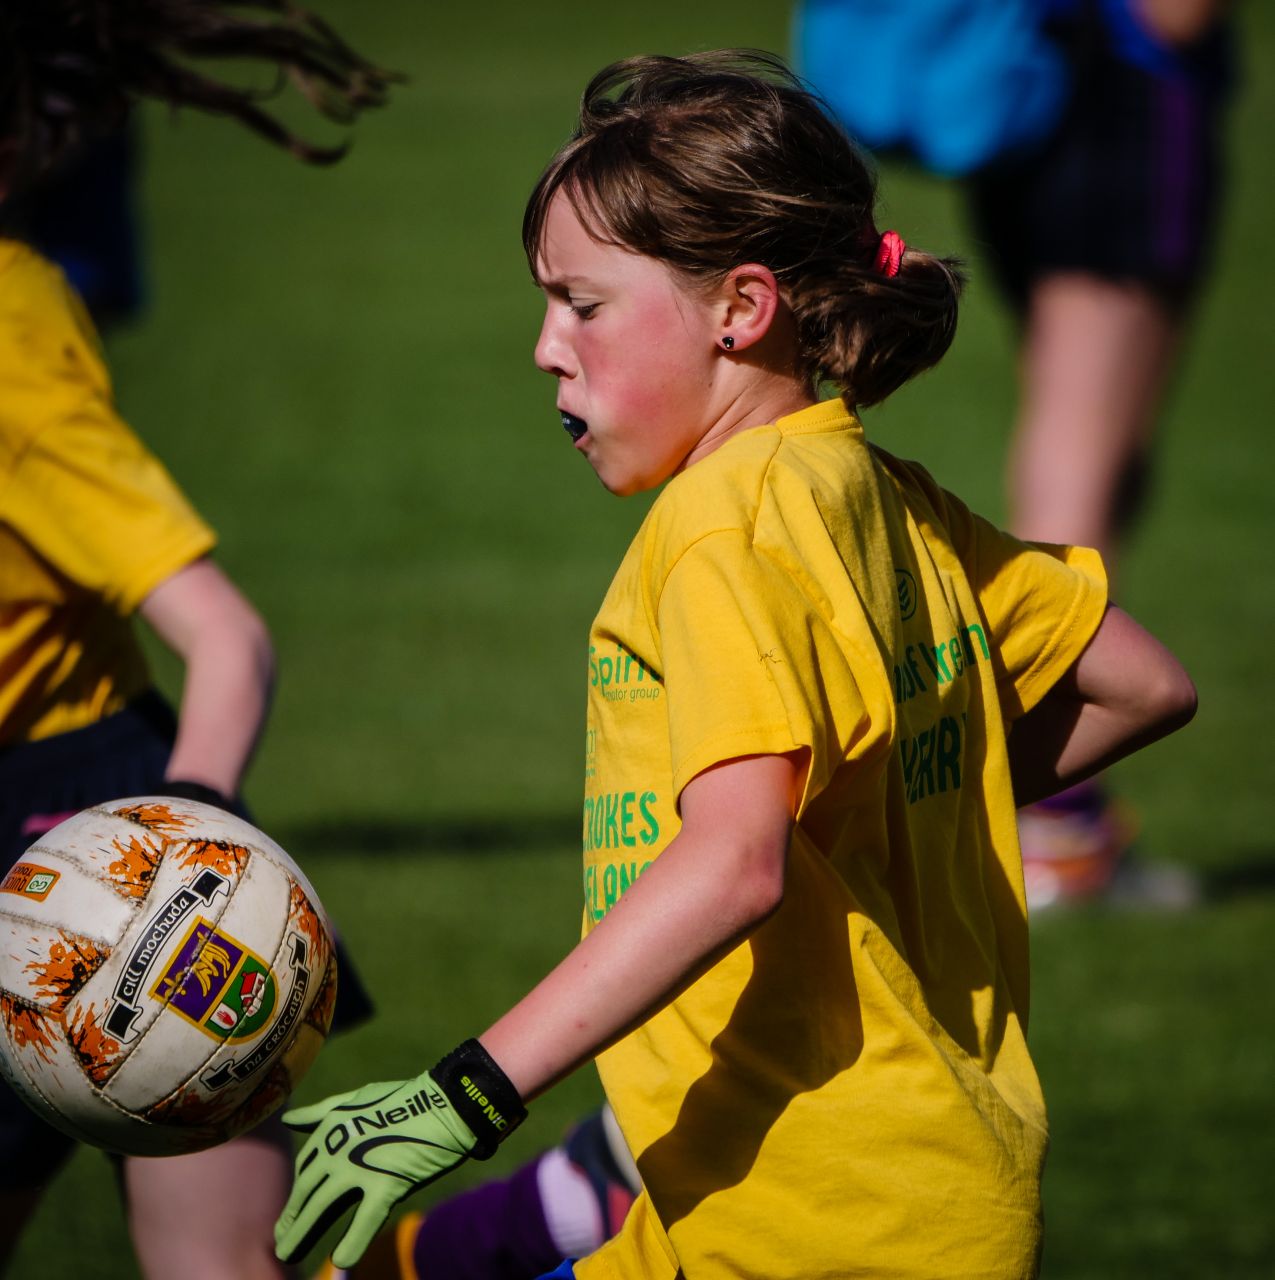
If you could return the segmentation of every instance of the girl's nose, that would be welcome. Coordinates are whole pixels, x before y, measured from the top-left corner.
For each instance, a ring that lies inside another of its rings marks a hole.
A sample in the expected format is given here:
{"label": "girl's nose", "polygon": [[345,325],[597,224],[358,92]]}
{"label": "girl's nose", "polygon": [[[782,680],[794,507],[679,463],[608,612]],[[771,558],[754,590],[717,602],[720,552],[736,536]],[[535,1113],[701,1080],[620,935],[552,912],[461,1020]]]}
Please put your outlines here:
{"label": "girl's nose", "polygon": [[570,354],[568,346],[563,340],[551,312],[547,311],[534,352],[535,363],[539,369],[555,377],[571,377]]}

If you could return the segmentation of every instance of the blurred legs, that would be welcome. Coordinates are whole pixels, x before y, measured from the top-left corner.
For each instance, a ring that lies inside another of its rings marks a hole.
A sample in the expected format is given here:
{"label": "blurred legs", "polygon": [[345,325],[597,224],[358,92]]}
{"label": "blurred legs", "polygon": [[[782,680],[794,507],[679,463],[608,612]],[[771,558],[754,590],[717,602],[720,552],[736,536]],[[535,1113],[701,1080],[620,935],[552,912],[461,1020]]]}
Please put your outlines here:
{"label": "blurred legs", "polygon": [[1111,570],[1130,511],[1130,497],[1138,488],[1138,473],[1145,468],[1156,420],[1179,346],[1180,319],[1143,285],[1114,283],[1081,273],[1047,275],[1032,288],[1022,354],[1022,404],[1010,461],[1011,526],[1018,535],[1032,539],[1098,547]]}
{"label": "blurred legs", "polygon": [[281,1280],[296,1273],[275,1260],[273,1234],[274,1221],[285,1203],[292,1178],[292,1141],[277,1117],[272,1117],[253,1131],[207,1151],[172,1158],[126,1158],[123,1172],[130,1230],[143,1277],[154,1280]]}

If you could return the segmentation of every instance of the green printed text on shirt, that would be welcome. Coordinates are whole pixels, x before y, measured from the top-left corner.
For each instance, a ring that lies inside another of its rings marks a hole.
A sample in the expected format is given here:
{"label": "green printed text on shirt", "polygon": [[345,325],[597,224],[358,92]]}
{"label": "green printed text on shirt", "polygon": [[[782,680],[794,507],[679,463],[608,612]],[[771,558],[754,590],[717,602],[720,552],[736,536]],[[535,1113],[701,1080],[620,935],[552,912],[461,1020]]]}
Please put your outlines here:
{"label": "green printed text on shirt", "polygon": [[662,680],[644,661],[617,641],[601,650],[596,646],[590,644],[589,655],[590,687],[599,689],[608,702],[634,702],[659,699],[662,691]]}
{"label": "green printed text on shirt", "polygon": [[959,677],[981,657],[985,662],[990,656],[983,628],[978,624],[971,624],[961,629],[947,641],[934,645],[923,642],[906,644],[901,661],[893,666],[893,680],[895,703],[900,706],[929,688],[929,680],[938,688]]}
{"label": "green printed text on shirt", "polygon": [[965,716],[963,712],[959,720],[955,716],[945,715],[915,736],[901,738],[899,743],[908,802],[913,803],[932,795],[960,789],[962,783],[963,729]]}
{"label": "green printed text on shirt", "polygon": [[655,811],[656,792],[631,790],[586,796],[584,803],[583,846],[586,853],[600,849],[646,847],[653,846],[659,837],[660,827]]}
{"label": "green printed text on shirt", "polygon": [[584,896],[586,909],[593,922],[599,921],[614,907],[621,897],[651,863],[651,859],[631,859],[587,865],[584,870]]}

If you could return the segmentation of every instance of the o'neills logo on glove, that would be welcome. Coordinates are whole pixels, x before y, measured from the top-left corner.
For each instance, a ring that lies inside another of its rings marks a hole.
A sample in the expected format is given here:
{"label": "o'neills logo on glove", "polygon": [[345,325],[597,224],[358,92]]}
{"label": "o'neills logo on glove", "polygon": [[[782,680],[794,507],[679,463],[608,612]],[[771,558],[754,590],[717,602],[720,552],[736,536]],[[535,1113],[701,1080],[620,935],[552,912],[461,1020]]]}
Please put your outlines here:
{"label": "o'neills logo on glove", "polygon": [[389,1126],[400,1124],[411,1117],[425,1114],[434,1108],[443,1109],[447,1108],[447,1102],[443,1094],[436,1089],[432,1094],[422,1090],[407,1099],[404,1104],[385,1111],[378,1110],[371,1114],[358,1115],[353,1118],[353,1124],[356,1132],[360,1137],[369,1130],[383,1130]]}
{"label": "o'neills logo on glove", "polygon": [[480,1107],[483,1114],[497,1130],[503,1133],[509,1126],[509,1120],[503,1115],[483,1092],[478,1085],[473,1082],[469,1076],[463,1075],[460,1080],[461,1086],[466,1095]]}
{"label": "o'neills logo on glove", "polygon": [[441,1059],[430,1074],[434,1083],[444,1094],[473,1134],[475,1144],[470,1153],[475,1159],[486,1159],[492,1155],[501,1141],[526,1118],[526,1110],[516,1089],[478,1040],[470,1039]]}
{"label": "o'neills logo on glove", "polygon": [[[400,1124],[413,1117],[423,1115],[434,1109],[446,1110],[449,1102],[439,1090],[429,1092],[422,1090],[406,1099],[404,1104],[384,1110],[378,1109],[374,1112],[354,1115],[349,1122],[355,1136],[363,1137],[370,1131],[383,1131],[392,1126]],[[351,1138],[351,1133],[345,1123],[339,1123],[328,1132],[324,1140],[329,1154],[337,1154]]]}

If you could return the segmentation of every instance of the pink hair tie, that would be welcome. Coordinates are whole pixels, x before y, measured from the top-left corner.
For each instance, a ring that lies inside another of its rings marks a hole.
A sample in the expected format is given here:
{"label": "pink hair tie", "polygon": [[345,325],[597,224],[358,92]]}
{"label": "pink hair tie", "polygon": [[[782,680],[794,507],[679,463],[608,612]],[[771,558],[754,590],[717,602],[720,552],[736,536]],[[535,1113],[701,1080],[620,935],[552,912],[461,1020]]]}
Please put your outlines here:
{"label": "pink hair tie", "polygon": [[906,250],[906,244],[895,230],[887,230],[880,238],[874,264],[874,270],[887,278],[892,278],[898,275],[900,269],[902,256]]}

